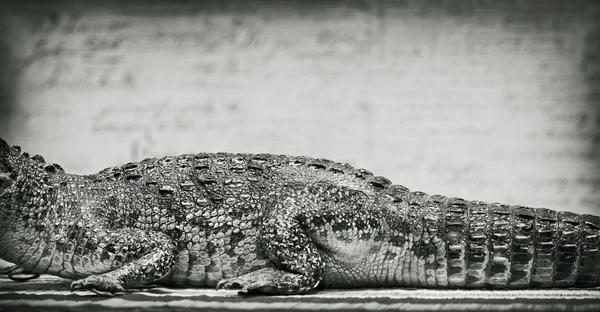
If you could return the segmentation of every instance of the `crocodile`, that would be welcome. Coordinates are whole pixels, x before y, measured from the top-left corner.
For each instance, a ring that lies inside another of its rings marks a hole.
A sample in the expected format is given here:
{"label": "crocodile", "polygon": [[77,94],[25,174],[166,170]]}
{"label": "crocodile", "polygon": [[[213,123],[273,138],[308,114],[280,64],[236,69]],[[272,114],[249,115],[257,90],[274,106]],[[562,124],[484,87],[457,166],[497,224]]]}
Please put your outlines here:
{"label": "crocodile", "polygon": [[267,154],[204,153],[144,159],[85,175],[69,174],[58,164],[46,162],[42,156],[28,154],[0,139],[0,258],[15,264],[18,272],[53,275],[73,280],[70,291],[91,291],[108,295],[130,292],[149,284],[168,285],[172,287],[211,287],[235,290],[240,294],[304,294],[325,288],[410,287],[435,288],[488,288],[497,289],[571,287],[596,287],[600,285],[600,216],[463,199],[414,191],[368,171],[325,159]]}

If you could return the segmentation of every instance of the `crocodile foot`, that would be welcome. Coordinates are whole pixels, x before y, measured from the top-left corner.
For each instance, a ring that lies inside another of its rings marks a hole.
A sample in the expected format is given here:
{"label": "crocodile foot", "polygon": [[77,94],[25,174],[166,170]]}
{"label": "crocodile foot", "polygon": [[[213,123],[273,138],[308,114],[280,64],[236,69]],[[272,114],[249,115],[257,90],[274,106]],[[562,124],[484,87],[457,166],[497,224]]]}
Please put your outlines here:
{"label": "crocodile foot", "polygon": [[305,278],[301,275],[288,272],[271,268],[265,268],[260,270],[254,271],[240,276],[222,280],[217,284],[216,289],[241,289],[237,293],[241,295],[250,294],[263,294],[278,295],[289,294],[287,295],[304,293],[314,288],[317,285],[308,286],[304,285]]}
{"label": "crocodile foot", "polygon": [[93,292],[101,296],[106,296],[111,297],[118,293],[124,292],[125,290],[119,280],[111,276],[103,275],[93,275],[86,278],[72,282],[71,287],[71,292],[83,290],[88,290]]}

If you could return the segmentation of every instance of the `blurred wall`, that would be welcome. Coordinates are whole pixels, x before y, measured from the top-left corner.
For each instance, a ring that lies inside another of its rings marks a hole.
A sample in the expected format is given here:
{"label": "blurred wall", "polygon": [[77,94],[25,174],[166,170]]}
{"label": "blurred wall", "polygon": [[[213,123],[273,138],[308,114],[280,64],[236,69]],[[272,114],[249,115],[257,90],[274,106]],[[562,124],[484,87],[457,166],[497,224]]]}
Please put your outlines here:
{"label": "blurred wall", "polygon": [[105,167],[152,156],[209,151],[284,153],[328,158],[366,168],[416,190],[475,199],[600,214],[599,128],[600,80],[600,15],[596,1],[277,1],[106,1],[101,4],[83,5],[72,2],[3,2],[0,6],[0,137],[60,164],[72,173],[93,173]]}

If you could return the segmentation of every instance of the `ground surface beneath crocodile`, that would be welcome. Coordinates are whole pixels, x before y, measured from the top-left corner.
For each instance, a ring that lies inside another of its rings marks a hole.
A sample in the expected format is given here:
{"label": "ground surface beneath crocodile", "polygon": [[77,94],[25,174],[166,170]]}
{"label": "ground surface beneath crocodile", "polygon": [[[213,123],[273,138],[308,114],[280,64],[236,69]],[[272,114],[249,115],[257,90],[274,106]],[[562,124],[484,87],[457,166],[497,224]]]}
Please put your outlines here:
{"label": "ground surface beneath crocodile", "polygon": [[507,291],[408,289],[403,288],[389,289],[327,290],[310,295],[294,296],[274,296],[246,297],[238,296],[235,291],[218,291],[211,289],[176,289],[157,287],[138,289],[133,292],[111,298],[97,297],[90,293],[73,294],[68,290],[71,281],[43,274],[40,278],[25,282],[15,282],[5,277],[0,278],[0,311],[189,311],[306,311],[310,310],[331,311],[384,311],[388,310],[415,311],[501,311],[524,310],[549,311],[600,311],[600,288],[588,289],[516,290]]}

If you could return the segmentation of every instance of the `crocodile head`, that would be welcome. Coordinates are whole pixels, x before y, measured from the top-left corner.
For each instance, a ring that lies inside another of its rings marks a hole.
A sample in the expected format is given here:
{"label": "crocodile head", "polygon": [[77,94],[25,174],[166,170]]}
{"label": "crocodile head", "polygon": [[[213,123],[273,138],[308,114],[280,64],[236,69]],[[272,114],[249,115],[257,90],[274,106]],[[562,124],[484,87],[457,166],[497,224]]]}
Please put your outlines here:
{"label": "crocodile head", "polygon": [[44,162],[41,156],[31,156],[27,153],[21,151],[19,146],[9,146],[4,140],[0,139],[0,258],[12,262],[16,262],[17,250],[32,243],[28,240],[36,239],[36,235],[31,235],[30,226],[36,230],[41,229],[42,214],[36,212],[48,206],[51,186],[49,180],[55,167],[48,169],[49,165]]}
{"label": "crocodile head", "polygon": [[17,145],[9,146],[6,141],[0,138],[0,202],[6,199],[7,193],[15,193],[20,191],[25,192],[38,189],[43,185],[47,183],[50,175],[60,172],[64,172],[60,166],[56,164],[47,164],[42,156],[38,155],[30,155],[25,152],[21,152],[21,148]]}

